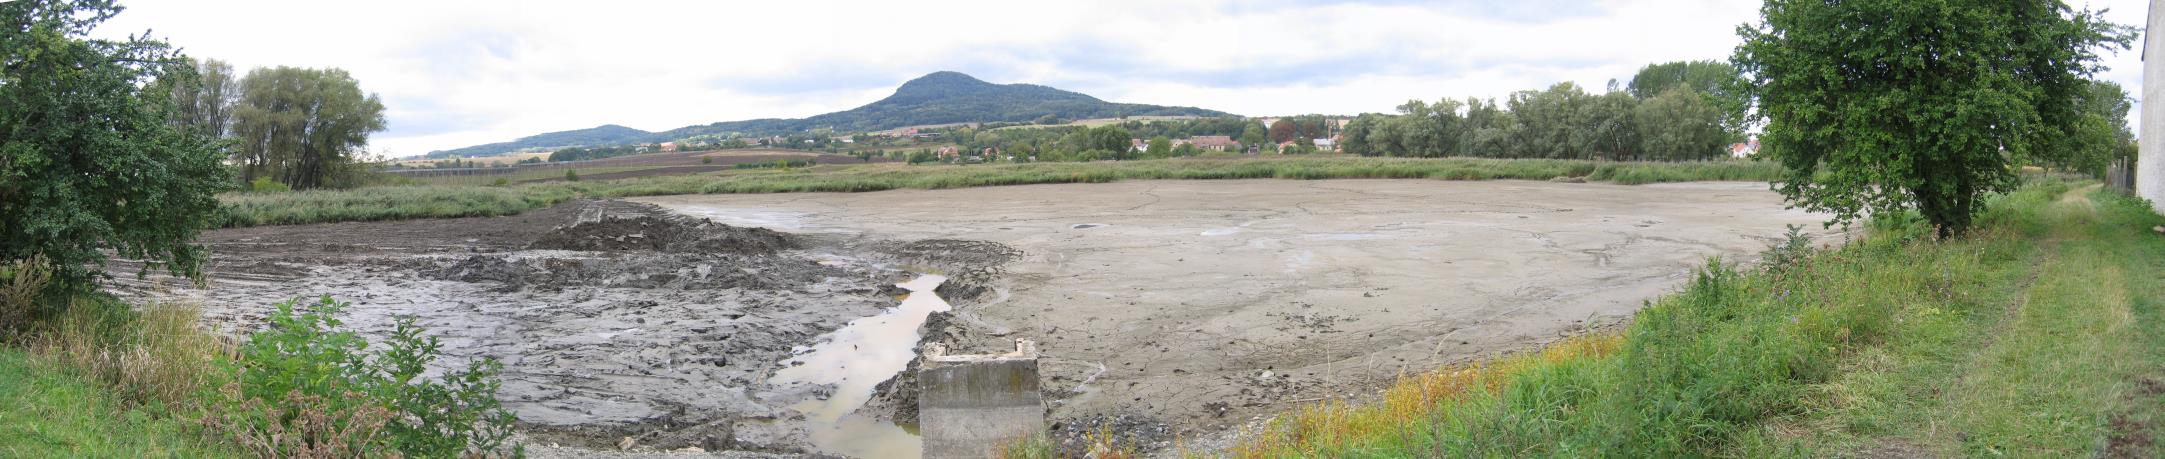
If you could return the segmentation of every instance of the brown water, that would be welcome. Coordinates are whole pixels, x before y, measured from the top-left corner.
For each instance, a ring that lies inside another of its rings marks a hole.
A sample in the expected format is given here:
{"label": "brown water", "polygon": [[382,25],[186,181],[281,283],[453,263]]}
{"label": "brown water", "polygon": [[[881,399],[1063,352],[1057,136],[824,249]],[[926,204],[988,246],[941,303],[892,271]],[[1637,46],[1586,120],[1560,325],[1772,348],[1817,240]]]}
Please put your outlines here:
{"label": "brown water", "polygon": [[903,371],[916,356],[916,347],[921,338],[919,328],[932,313],[949,311],[952,307],[933,291],[948,278],[939,275],[927,274],[897,286],[912,292],[896,307],[874,316],[854,320],[829,335],[819,344],[804,348],[769,380],[776,385],[823,385],[832,387],[832,393],[825,399],[808,400],[792,407],[805,415],[808,436],[815,449],[828,453],[867,458],[918,458],[921,452],[921,439],[902,426],[853,413],[870,399],[877,385]]}

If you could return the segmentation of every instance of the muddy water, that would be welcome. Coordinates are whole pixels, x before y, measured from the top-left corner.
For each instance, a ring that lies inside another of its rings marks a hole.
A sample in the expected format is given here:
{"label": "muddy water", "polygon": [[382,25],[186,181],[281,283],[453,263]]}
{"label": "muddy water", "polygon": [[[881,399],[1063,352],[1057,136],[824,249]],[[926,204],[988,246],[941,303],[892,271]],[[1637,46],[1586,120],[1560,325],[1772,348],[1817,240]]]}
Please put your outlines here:
{"label": "muddy water", "polygon": [[897,286],[912,292],[899,305],[878,315],[852,321],[814,346],[804,347],[769,379],[771,383],[782,386],[815,385],[833,387],[831,394],[824,399],[807,400],[792,407],[805,415],[806,431],[813,446],[822,452],[868,458],[916,458],[921,452],[920,438],[902,426],[855,414],[872,396],[876,386],[903,371],[916,356],[916,346],[921,338],[919,329],[932,313],[949,311],[952,307],[933,291],[948,279],[944,276],[928,274]]}

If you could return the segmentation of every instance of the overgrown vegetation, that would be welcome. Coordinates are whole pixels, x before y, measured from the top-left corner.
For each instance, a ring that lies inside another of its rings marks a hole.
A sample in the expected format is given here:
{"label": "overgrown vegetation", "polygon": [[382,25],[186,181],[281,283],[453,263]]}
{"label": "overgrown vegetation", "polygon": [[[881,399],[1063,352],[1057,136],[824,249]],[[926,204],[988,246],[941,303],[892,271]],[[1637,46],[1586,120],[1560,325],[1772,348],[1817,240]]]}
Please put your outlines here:
{"label": "overgrown vegetation", "polygon": [[1865,241],[1745,269],[1710,261],[1681,292],[1652,302],[1622,334],[1573,338],[1533,354],[1411,377],[1368,404],[1324,403],[1286,415],[1233,451],[1239,457],[1690,456],[1836,456],[1880,452],[1903,456],[1983,456],[2073,457],[2106,454],[2145,458],[2155,454],[2162,426],[2149,422],[2165,397],[2165,357],[2153,338],[2165,332],[2165,280],[2139,274],[2165,268],[2165,241],[2147,230],[2164,221],[2139,200],[2048,182],[1997,199],[1972,236],[1939,243],[1921,217],[1880,220]]}
{"label": "overgrown vegetation", "polygon": [[422,218],[509,215],[558,203],[579,196],[603,198],[682,194],[817,192],[860,192],[899,189],[935,189],[1055,183],[1099,183],[1126,180],[1185,179],[1339,179],[1378,178],[1460,180],[1580,178],[1589,181],[1635,184],[1712,180],[1765,181],[1779,173],[1775,165],[1755,162],[1617,162],[1457,158],[1439,159],[1399,159],[1340,157],[1230,160],[1183,160],[945,166],[863,165],[844,168],[735,171],[726,174],[642,178],[608,181],[564,182],[504,187],[409,186],[223,196],[226,214],[222,227]]}

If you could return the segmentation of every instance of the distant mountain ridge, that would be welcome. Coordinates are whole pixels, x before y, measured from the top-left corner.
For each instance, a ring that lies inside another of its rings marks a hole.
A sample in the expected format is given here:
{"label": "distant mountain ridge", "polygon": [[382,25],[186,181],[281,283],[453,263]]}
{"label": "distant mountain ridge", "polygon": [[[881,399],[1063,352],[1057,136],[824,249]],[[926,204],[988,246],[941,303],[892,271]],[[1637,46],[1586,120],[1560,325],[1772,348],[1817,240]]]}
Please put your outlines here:
{"label": "distant mountain ridge", "polygon": [[534,135],[512,141],[430,152],[426,158],[489,156],[530,148],[612,145],[657,142],[709,134],[742,133],[748,135],[777,135],[828,127],[838,132],[874,131],[910,126],[978,122],[1029,122],[1049,114],[1065,120],[1135,116],[1231,116],[1223,112],[1192,107],[1179,107],[1107,102],[1088,95],[1034,84],[993,84],[958,72],[940,71],[905,82],[891,96],[855,109],[798,119],[758,119],[689,126],[661,132],[651,132],[615,125]]}

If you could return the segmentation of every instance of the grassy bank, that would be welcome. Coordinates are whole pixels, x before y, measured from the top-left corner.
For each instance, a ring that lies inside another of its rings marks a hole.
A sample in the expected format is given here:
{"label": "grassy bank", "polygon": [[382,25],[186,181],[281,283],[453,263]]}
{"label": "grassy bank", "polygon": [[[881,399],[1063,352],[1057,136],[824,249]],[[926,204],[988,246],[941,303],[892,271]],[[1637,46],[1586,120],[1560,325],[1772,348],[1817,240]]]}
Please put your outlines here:
{"label": "grassy bank", "polygon": [[190,423],[166,414],[160,407],[132,405],[103,385],[80,378],[60,367],[40,363],[18,350],[0,349],[0,457],[86,457],[109,458],[167,457],[239,457],[241,452],[223,443],[210,441],[194,432]]}
{"label": "grassy bank", "polygon": [[1077,163],[1044,163],[956,166],[879,164],[827,169],[749,170],[699,175],[490,187],[472,186],[398,186],[336,191],[228,195],[222,198],[228,215],[224,226],[244,226],[421,218],[507,215],[547,206],[578,196],[617,197],[683,194],[814,192],[860,192],[899,189],[935,189],[1057,183],[1097,183],[1127,180],[1189,179],[1350,179],[1375,178],[1455,180],[1523,179],[1548,180],[1560,177],[1624,184],[1693,181],[1768,181],[1778,176],[1778,165],[1760,162],[1663,163],[1657,162],[1602,162],[1563,160],[1450,158],[1444,159],[1369,158],[1342,156],[1262,159],[1192,159]]}
{"label": "grassy bank", "polygon": [[1974,234],[1956,241],[1932,242],[1916,222],[1881,223],[1866,241],[1747,271],[1710,263],[1680,292],[1654,301],[1619,335],[1579,337],[1532,354],[1405,379],[1377,401],[1359,405],[1322,404],[1288,414],[1231,452],[1240,457],[1681,456],[1880,456],[2155,457],[2165,409],[2165,321],[2159,310],[2165,291],[2165,239],[2148,231],[2161,220],[2137,200],[2044,183],[1998,199]]}

